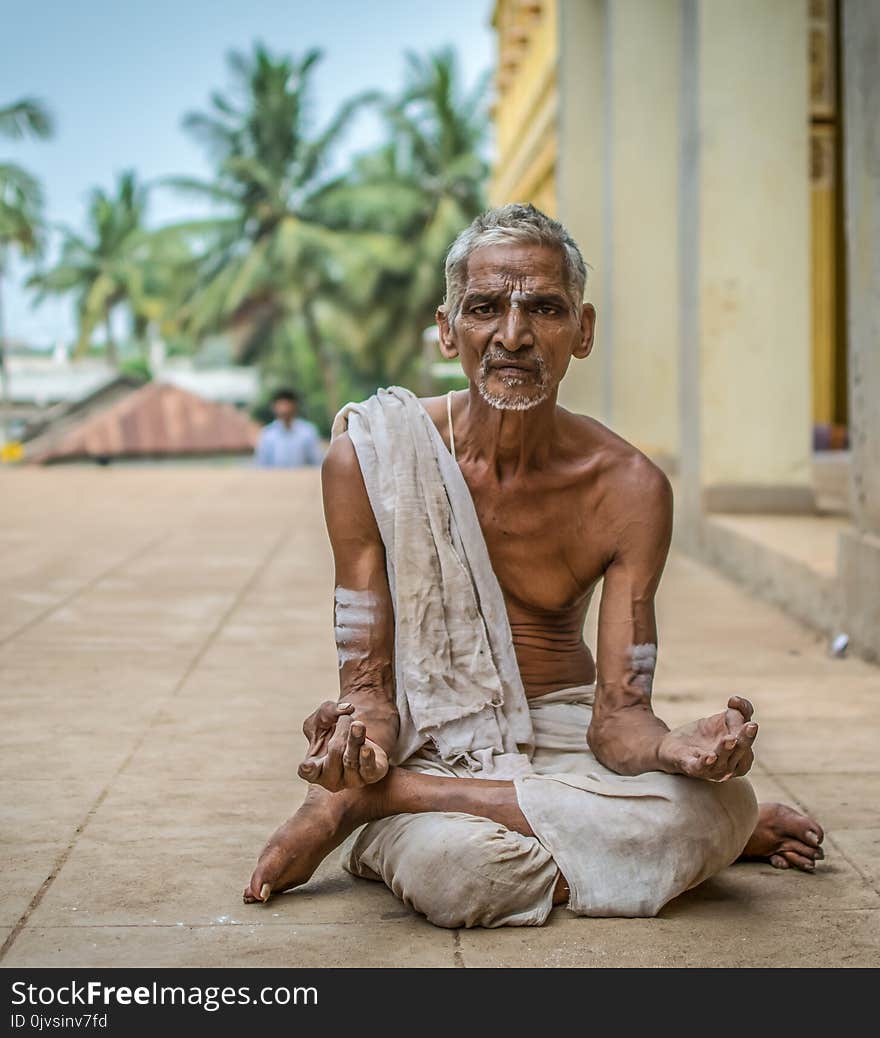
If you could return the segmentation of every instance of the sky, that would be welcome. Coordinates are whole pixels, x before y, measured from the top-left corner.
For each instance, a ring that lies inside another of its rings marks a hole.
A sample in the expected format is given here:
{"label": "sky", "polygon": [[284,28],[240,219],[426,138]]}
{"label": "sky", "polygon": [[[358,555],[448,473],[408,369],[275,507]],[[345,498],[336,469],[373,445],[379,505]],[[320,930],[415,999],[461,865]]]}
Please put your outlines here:
{"label": "sky", "polygon": [[[210,92],[230,84],[224,58],[229,49],[248,50],[259,39],[273,51],[297,54],[316,46],[326,54],[315,74],[316,124],[322,125],[346,98],[365,89],[396,90],[402,84],[407,49],[423,53],[448,44],[455,45],[467,85],[493,64],[494,38],[490,25],[492,0],[130,0],[0,0],[0,21],[5,35],[0,62],[0,105],[31,95],[48,103],[56,122],[55,136],[46,142],[0,140],[0,160],[21,164],[43,181],[49,221],[81,228],[90,187],[111,187],[118,173],[131,167],[146,181],[172,174],[207,177],[211,168],[200,147],[183,132],[180,120],[186,111],[207,109]],[[3,289],[5,336],[45,344],[72,337],[75,324],[70,300],[49,300],[34,310],[31,295],[22,288],[27,269],[13,258]],[[157,224],[192,215],[195,205],[164,190],[154,195],[149,222]],[[379,138],[378,122],[366,116],[354,126],[339,154],[363,150]]]}

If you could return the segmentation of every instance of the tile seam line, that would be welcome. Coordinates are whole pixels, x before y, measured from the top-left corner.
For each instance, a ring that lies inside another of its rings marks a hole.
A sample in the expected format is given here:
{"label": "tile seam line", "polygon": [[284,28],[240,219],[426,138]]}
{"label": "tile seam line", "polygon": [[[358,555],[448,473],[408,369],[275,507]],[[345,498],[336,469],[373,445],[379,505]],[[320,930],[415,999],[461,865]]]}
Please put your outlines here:
{"label": "tile seam line", "polygon": [[142,545],[131,554],[120,559],[57,602],[47,608],[11,632],[0,639],[0,648],[3,648],[25,632],[35,626],[85,593],[92,589],[99,583],[121,568],[137,560],[168,537],[170,531],[166,531],[150,539],[147,543]]}
{"label": "tile seam line", "polygon": [[[71,855],[80,837],[105,800],[113,783],[122,775],[152,729],[164,706],[178,694],[212,645],[231,616],[259,578],[268,567],[290,536],[290,531],[285,528],[275,540],[263,559],[259,562],[193,657],[179,680],[157,709],[124,760],[107,781],[80,824],[75,829],[72,837],[0,948],[0,962],[7,955]],[[158,543],[167,535],[163,534],[151,543]],[[142,550],[149,550],[149,545]]]}
{"label": "tile seam line", "polygon": [[[35,928],[41,930],[54,930],[77,931],[103,929],[179,930],[226,929],[234,930],[243,928],[254,929],[305,929],[347,925],[351,921],[329,920],[322,922],[293,921],[287,922],[267,923],[238,921],[234,923],[124,923],[112,923],[42,924]],[[839,907],[824,910],[837,915],[845,915],[871,913],[880,913],[880,905],[875,906]],[[383,921],[379,923],[363,923],[357,924],[371,927],[375,925],[390,929],[408,926],[410,919],[397,921]],[[468,968],[463,962],[457,968]],[[586,919],[591,917],[578,917]]]}
{"label": "tile seam line", "polygon": [[[832,844],[836,851],[843,859],[860,877],[865,885],[880,898],[880,891],[873,881],[853,859],[844,850],[834,838],[833,834],[826,834],[826,842]],[[776,781],[789,798],[793,800],[800,808],[806,812],[804,804],[795,794],[782,775],[768,772],[769,777]]]}

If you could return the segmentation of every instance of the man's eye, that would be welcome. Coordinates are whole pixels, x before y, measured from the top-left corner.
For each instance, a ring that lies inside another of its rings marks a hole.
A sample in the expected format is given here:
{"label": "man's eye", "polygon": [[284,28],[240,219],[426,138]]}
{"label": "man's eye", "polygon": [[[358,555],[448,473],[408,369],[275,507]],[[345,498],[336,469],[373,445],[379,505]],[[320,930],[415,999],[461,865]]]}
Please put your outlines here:
{"label": "man's eye", "polygon": [[491,304],[483,303],[485,304],[478,304],[470,308],[470,312],[477,315],[487,315],[493,312],[493,308]]}
{"label": "man's eye", "polygon": [[536,308],[536,312],[542,315],[555,315],[558,311],[556,307],[548,304],[541,304]]}

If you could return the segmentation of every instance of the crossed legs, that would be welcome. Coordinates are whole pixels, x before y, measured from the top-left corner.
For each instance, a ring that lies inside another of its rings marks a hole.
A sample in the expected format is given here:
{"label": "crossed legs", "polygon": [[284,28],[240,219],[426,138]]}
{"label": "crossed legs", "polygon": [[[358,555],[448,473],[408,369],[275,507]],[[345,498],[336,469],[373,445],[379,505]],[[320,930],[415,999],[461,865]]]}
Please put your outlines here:
{"label": "crossed legs", "polygon": [[[434,812],[453,812],[487,818],[516,833],[531,837],[535,835],[519,807],[513,782],[427,775],[392,766],[384,780],[360,789],[330,793],[318,786],[311,786],[302,805],[293,816],[273,833],[262,853],[244,895],[245,902],[266,901],[271,893],[284,891],[305,883],[325,857],[356,829],[365,824],[395,815]],[[567,899],[567,886],[560,873],[553,903],[561,903]]]}

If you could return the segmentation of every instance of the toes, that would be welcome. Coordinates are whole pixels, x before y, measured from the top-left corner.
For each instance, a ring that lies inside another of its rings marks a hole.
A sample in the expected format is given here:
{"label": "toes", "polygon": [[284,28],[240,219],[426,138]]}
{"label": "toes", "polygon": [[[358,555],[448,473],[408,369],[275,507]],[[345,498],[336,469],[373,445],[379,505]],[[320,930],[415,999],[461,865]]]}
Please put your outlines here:
{"label": "toes", "polygon": [[774,854],[770,856],[769,863],[775,868],[784,870],[789,868],[789,863],[783,856]]}
{"label": "toes", "polygon": [[824,831],[821,826],[812,819],[805,815],[792,811],[794,816],[794,821],[789,830],[795,836],[802,841],[818,847],[824,840]]}
{"label": "toes", "polygon": [[271,885],[267,882],[263,882],[258,878],[257,873],[254,873],[248,886],[243,893],[243,899],[244,903],[248,904],[260,902],[265,903],[271,895],[272,891]]}
{"label": "toes", "polygon": [[782,855],[790,864],[803,871],[813,872],[815,869],[815,864],[813,860],[794,851],[787,850],[782,852]]}
{"label": "toes", "polygon": [[824,859],[824,852],[821,848],[813,847],[793,839],[788,839],[778,849],[779,853],[793,852],[812,861]]}

